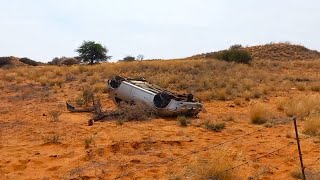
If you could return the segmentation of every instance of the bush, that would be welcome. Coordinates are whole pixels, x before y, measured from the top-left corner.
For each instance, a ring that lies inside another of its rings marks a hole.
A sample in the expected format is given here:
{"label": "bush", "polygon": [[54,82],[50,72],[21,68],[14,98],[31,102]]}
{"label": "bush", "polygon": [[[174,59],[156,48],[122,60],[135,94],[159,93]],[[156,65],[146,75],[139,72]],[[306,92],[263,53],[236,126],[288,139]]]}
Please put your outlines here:
{"label": "bush", "polygon": [[243,46],[239,45],[233,45],[227,50],[220,51],[213,54],[213,58],[215,58],[219,60],[223,60],[228,62],[232,62],[248,64],[252,61],[252,57],[251,57],[250,53],[240,48]]}
{"label": "bush", "polygon": [[179,123],[181,127],[187,127],[188,125],[188,121],[186,117],[184,116],[179,116],[178,115],[177,120]]}
{"label": "bush", "polygon": [[128,57],[125,57],[122,61],[128,62],[135,61],[135,57],[131,56],[126,56]]}
{"label": "bush", "polygon": [[304,133],[309,135],[312,136],[318,136],[316,135],[320,134],[320,115],[314,115],[310,117],[307,117],[303,127],[304,130],[303,131]]}
{"label": "bush", "polygon": [[60,144],[60,139],[61,139],[59,135],[55,133],[53,134],[52,134],[46,137],[45,138],[44,140],[46,144]]}
{"label": "bush", "polygon": [[140,103],[131,105],[129,104],[123,103],[121,104],[120,105],[118,110],[117,110],[119,114],[118,119],[127,121],[138,120],[147,120],[155,116],[155,111],[147,105]]}
{"label": "bush", "polygon": [[223,122],[214,123],[209,121],[208,120],[205,124],[205,127],[209,130],[217,132],[223,131],[221,130],[224,129],[226,124]]}
{"label": "bush", "polygon": [[231,48],[228,49],[234,50],[243,48],[241,44],[235,44],[229,47]]}
{"label": "bush", "polygon": [[50,65],[64,65],[71,66],[69,65],[79,64],[79,60],[75,58],[71,57],[62,57],[60,58],[56,57],[51,61],[47,63]]}
{"label": "bush", "polygon": [[268,113],[266,108],[265,105],[261,104],[256,104],[252,106],[251,109],[250,115],[251,121],[254,124],[263,124],[267,122],[268,118]]}
{"label": "bush", "polygon": [[224,170],[230,169],[234,166],[235,162],[235,160],[231,158],[234,156],[231,151],[225,150],[221,150],[217,149],[213,152],[215,153],[211,153],[204,159],[199,157],[194,160],[191,161],[187,167],[186,173],[182,174],[181,180],[182,179],[188,179],[209,180],[228,180],[239,179],[234,171],[226,171]]}
{"label": "bush", "polygon": [[26,57],[22,58],[20,58],[19,61],[25,64],[27,64],[32,66],[36,66],[40,65],[40,63],[30,59]]}
{"label": "bush", "polygon": [[88,137],[90,138],[86,138],[84,141],[85,150],[86,149],[88,149],[91,145],[93,142],[93,137]]}
{"label": "bush", "polygon": [[85,87],[82,92],[82,97],[86,106],[88,106],[88,104],[92,102],[94,98],[94,92],[92,88],[90,87]]}
{"label": "bush", "polygon": [[10,59],[6,57],[0,57],[0,67],[7,66],[11,66],[12,64]]}
{"label": "bush", "polygon": [[61,116],[61,112],[59,111],[54,110],[54,111],[49,112],[49,115],[52,122],[56,122],[59,121],[59,117]]}
{"label": "bush", "polygon": [[69,66],[77,64],[79,64],[79,61],[75,58],[64,58],[61,63],[61,64]]}
{"label": "bush", "polygon": [[61,59],[57,57],[56,56],[53,60],[48,62],[49,65],[60,65],[61,63]]}
{"label": "bush", "polygon": [[306,95],[302,96],[296,97],[295,98],[288,100],[289,101],[285,104],[284,109],[287,115],[291,117],[296,116],[302,119],[304,119],[310,115],[320,113],[320,96],[318,95]]}

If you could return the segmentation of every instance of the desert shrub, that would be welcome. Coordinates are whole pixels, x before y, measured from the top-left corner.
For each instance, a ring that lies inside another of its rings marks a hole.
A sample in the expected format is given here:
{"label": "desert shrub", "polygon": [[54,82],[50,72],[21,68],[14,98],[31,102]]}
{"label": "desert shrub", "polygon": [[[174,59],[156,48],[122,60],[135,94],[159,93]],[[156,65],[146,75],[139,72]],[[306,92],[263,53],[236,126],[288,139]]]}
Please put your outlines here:
{"label": "desert shrub", "polygon": [[238,179],[236,175],[233,173],[236,171],[226,171],[224,170],[231,169],[234,165],[234,161],[231,157],[232,155],[233,154],[227,151],[217,150],[215,152],[210,154],[206,159],[198,158],[192,161],[188,167],[187,165],[187,168],[186,173],[182,174],[183,178],[181,179],[189,179],[208,180],[229,180]]}
{"label": "desert shrub", "polygon": [[15,80],[17,76],[17,73],[6,73],[3,78],[6,82],[7,81],[11,82]]}
{"label": "desert shrub", "polygon": [[69,65],[79,64],[79,60],[75,58],[71,57],[64,57],[64,56],[60,58],[56,57],[51,61],[47,63],[50,65],[66,65],[71,66]]}
{"label": "desert shrub", "polygon": [[48,78],[44,76],[42,76],[37,79],[37,80],[42,86],[46,86],[48,83]]}
{"label": "desert shrub", "polygon": [[84,101],[85,105],[87,105],[93,101],[94,96],[94,92],[92,88],[90,87],[85,87],[82,92],[82,96],[81,96]]}
{"label": "desert shrub", "polygon": [[216,90],[215,94],[215,98],[218,100],[220,100],[224,101],[228,99],[228,97],[226,96],[228,96],[227,92],[225,88],[221,88],[221,89]]}
{"label": "desert shrub", "polygon": [[56,122],[59,121],[59,117],[61,116],[61,112],[56,110],[52,111],[50,111],[49,114],[50,119],[52,122]]}
{"label": "desert shrub", "polygon": [[277,103],[277,109],[280,111],[284,111],[286,106],[287,106],[288,100],[286,99],[280,99],[282,100],[278,100]]}
{"label": "desert shrub", "polygon": [[239,45],[236,45],[232,46],[227,50],[220,51],[213,54],[213,57],[217,59],[222,60],[229,62],[233,62],[240,63],[248,64],[251,62],[252,58],[249,52],[246,51],[240,48]]}
{"label": "desert shrub", "polygon": [[7,66],[11,66],[12,64],[11,60],[9,58],[5,57],[0,57],[0,67]]}
{"label": "desert shrub", "polygon": [[242,95],[246,101],[250,101],[250,98],[254,97],[253,96],[251,92],[247,90],[245,91],[244,91],[243,95]]}
{"label": "desert shrub", "polygon": [[316,92],[320,92],[320,84],[313,84],[310,88],[312,91]]}
{"label": "desert shrub", "polygon": [[[320,172],[315,169],[316,170],[311,169],[307,168],[309,169],[305,169],[305,171],[306,179],[311,180],[319,180],[320,178]],[[290,173],[291,176],[296,179],[303,179],[303,177],[302,173],[301,168],[297,167],[295,167]]]}
{"label": "desert shrub", "polygon": [[69,66],[77,64],[79,64],[79,61],[75,58],[66,58],[66,57],[62,59],[61,64]]}
{"label": "desert shrub", "polygon": [[119,114],[118,119],[125,120],[125,121],[140,120],[147,120],[155,116],[155,111],[147,105],[143,104],[144,103],[130,104],[122,103],[118,108],[118,110],[117,110]]}
{"label": "desert shrub", "polygon": [[79,98],[79,97],[75,99],[76,104],[80,106],[86,105],[85,104],[85,100],[84,102],[83,98]]}
{"label": "desert shrub", "polygon": [[305,91],[306,89],[306,83],[302,83],[300,82],[296,84],[297,89],[300,91]]}
{"label": "desert shrub", "polygon": [[40,63],[36,61],[30,59],[26,57],[22,58],[20,58],[19,61],[21,62],[32,66],[36,66],[40,65]]}
{"label": "desert shrub", "polygon": [[302,172],[300,168],[294,168],[296,169],[292,170],[290,174],[293,178],[298,179],[303,179],[303,177]]}
{"label": "desert shrub", "polygon": [[54,133],[55,134],[52,134],[44,138],[44,142],[47,144],[59,144],[60,142],[60,136],[58,134]]}
{"label": "desert shrub", "polygon": [[53,86],[57,86],[61,87],[62,85],[65,81],[65,79],[61,78],[51,78],[53,79],[48,79],[48,85]]}
{"label": "desert shrub", "polygon": [[107,87],[106,83],[101,82],[94,85],[94,92],[99,92],[106,93],[107,91]]}
{"label": "desert shrub", "polygon": [[251,107],[250,115],[251,123],[256,124],[263,124],[267,122],[268,120],[268,111],[266,107],[266,105],[262,104],[258,103],[260,104],[256,104]]}
{"label": "desert shrub", "polygon": [[304,130],[302,131],[306,134],[313,136],[319,135],[320,133],[320,114],[316,115],[312,115],[311,117],[307,117],[305,120],[303,127]]}
{"label": "desert shrub", "polygon": [[131,56],[128,56],[124,57],[122,61],[124,62],[128,62],[135,61],[135,57]]}
{"label": "desert shrub", "polygon": [[205,124],[205,127],[209,130],[217,132],[223,131],[221,130],[224,129],[226,125],[224,122],[218,122],[214,123],[214,122],[207,121]]}
{"label": "desert shrub", "polygon": [[291,116],[296,116],[302,119],[304,119],[312,114],[320,112],[320,99],[319,95],[303,95],[305,96],[301,96],[288,100],[284,108],[287,115],[293,117]]}
{"label": "desert shrub", "polygon": [[49,61],[48,64],[51,65],[60,65],[62,61],[60,58],[56,57],[53,59],[51,60],[53,61]]}
{"label": "desert shrub", "polygon": [[52,89],[54,93],[56,93],[60,90],[58,89],[61,89],[61,86],[55,85],[51,87],[53,88]]}
{"label": "desert shrub", "polygon": [[178,121],[180,126],[183,127],[187,127],[188,125],[188,121],[186,117],[184,116],[179,116],[177,117],[177,121]]}
{"label": "desert shrub", "polygon": [[234,50],[243,48],[241,44],[235,44],[229,47],[231,48],[228,49]]}
{"label": "desert shrub", "polygon": [[67,73],[65,77],[65,81],[67,82],[74,81],[78,78],[73,74],[71,73]]}
{"label": "desert shrub", "polygon": [[84,141],[84,145],[86,149],[90,147],[93,142],[93,137],[88,137],[90,138],[86,138]]}

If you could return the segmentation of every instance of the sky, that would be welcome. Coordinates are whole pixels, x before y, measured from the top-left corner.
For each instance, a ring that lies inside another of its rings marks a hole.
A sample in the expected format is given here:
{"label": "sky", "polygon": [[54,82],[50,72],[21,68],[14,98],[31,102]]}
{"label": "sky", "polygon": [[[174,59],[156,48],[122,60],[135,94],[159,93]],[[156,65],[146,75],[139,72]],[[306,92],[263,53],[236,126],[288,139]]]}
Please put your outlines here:
{"label": "sky", "polygon": [[141,54],[147,59],[166,59],[187,57],[196,54],[225,49],[234,44],[240,44],[247,46],[262,44],[273,42],[287,41],[297,44],[301,44],[311,49],[320,50],[320,1],[315,0],[209,0],[0,0],[0,56],[7,56],[28,57],[35,60],[45,62],[50,61],[55,57],[64,56],[68,57],[77,56],[75,50],[84,41],[92,40],[102,44],[109,50],[108,55],[114,56],[111,61],[115,61],[129,55],[134,56]]}

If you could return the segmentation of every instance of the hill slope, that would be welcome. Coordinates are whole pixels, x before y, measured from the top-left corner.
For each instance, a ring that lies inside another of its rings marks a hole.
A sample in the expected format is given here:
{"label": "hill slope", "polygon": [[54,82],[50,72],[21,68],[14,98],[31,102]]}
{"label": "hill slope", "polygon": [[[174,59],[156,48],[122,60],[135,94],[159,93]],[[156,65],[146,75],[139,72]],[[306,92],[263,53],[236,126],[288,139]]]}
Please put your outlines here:
{"label": "hill slope", "polygon": [[[261,45],[241,48],[249,52],[252,56],[254,60],[264,59],[277,60],[287,61],[292,60],[299,60],[316,59],[320,58],[320,54],[319,52],[315,50],[311,50],[303,46],[299,45],[295,45],[287,43],[273,43],[269,44]],[[220,51],[216,52],[213,52],[195,55],[190,57],[190,59],[200,59],[213,58],[215,54],[219,52]]]}
{"label": "hill slope", "polygon": [[278,43],[274,44],[271,44],[261,45],[243,48],[246,50],[251,54],[254,59],[262,59],[283,60],[296,60],[315,59],[320,58],[320,54],[319,52],[315,50],[311,50],[305,47],[300,45],[296,45],[285,43]]}
{"label": "hill slope", "polygon": [[10,57],[0,57],[0,67],[5,66],[15,66],[13,67],[26,66],[30,65],[33,66],[37,66],[41,64],[40,62],[35,61],[28,58],[20,58],[12,56],[8,56]]}

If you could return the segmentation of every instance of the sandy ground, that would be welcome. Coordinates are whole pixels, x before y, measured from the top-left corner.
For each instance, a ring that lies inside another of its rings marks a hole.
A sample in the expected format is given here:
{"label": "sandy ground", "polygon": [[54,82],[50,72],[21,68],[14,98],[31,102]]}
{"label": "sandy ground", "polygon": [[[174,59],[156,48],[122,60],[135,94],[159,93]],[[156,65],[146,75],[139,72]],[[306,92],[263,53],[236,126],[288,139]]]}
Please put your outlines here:
{"label": "sandy ground", "polygon": [[[288,120],[284,114],[276,110],[276,100],[282,97],[273,95],[258,101],[263,101],[272,108],[279,123],[269,128],[262,126],[251,124],[249,118],[249,106],[251,102],[245,101],[240,105],[236,105],[231,101],[214,101],[205,103],[206,112],[200,113],[199,118],[191,120],[191,125],[187,127],[180,127],[174,118],[161,118],[144,121],[125,122],[122,126],[115,121],[103,122],[97,122],[92,126],[87,126],[87,120],[93,115],[89,113],[69,113],[65,107],[65,101],[77,95],[73,82],[67,84],[56,93],[37,84],[27,84],[17,85],[9,83],[1,89],[0,108],[0,179],[170,179],[182,173],[187,169],[194,159],[205,159],[221,151],[230,152],[236,168],[229,170],[238,175],[239,179],[292,179],[290,172],[299,165],[298,156],[292,121]],[[301,135],[301,141],[306,167],[312,169],[320,166],[311,166],[320,155],[320,144],[313,138]],[[204,128],[202,124],[208,120],[226,122],[226,128],[220,132],[213,132]],[[49,112],[54,109],[59,109],[62,113],[58,122],[50,122]],[[102,99],[104,109],[115,107],[105,94]],[[47,139],[54,135],[59,136],[59,144],[47,143]],[[89,148],[85,148],[84,140],[91,137],[94,141]],[[299,130],[301,130],[301,122],[299,122]],[[300,93],[294,91],[290,93]]]}

